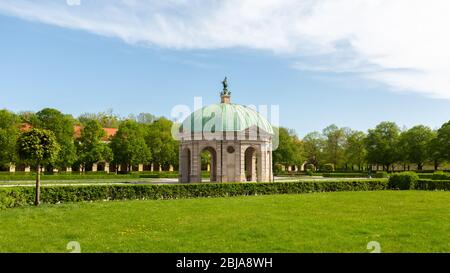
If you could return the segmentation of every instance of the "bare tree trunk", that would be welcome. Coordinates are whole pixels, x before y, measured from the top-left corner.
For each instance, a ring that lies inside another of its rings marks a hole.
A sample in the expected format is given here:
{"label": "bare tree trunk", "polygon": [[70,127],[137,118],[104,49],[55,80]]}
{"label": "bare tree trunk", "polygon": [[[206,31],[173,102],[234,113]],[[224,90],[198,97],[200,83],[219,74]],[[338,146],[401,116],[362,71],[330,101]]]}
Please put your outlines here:
{"label": "bare tree trunk", "polygon": [[40,185],[41,167],[39,163],[37,167],[36,179],[36,183],[35,206],[39,206],[40,204]]}

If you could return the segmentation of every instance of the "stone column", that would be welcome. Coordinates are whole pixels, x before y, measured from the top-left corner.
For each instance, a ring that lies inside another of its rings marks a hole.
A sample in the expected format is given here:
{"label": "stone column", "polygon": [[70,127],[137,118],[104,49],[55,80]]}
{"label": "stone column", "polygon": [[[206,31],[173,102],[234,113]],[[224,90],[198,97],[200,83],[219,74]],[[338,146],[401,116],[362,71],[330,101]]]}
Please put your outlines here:
{"label": "stone column", "polygon": [[67,172],[71,173],[72,171],[72,167],[66,167],[66,172]]}
{"label": "stone column", "polygon": [[258,182],[260,178],[258,174],[261,174],[262,172],[262,158],[260,158],[259,162],[257,159],[258,152],[255,152],[253,156],[252,157],[252,182]]}
{"label": "stone column", "polygon": [[24,172],[26,173],[30,173],[31,171],[31,167],[30,166],[26,166]]}
{"label": "stone column", "polygon": [[94,163],[92,166],[92,172],[97,172],[98,167],[97,164],[98,163]]}
{"label": "stone column", "polygon": [[152,162],[151,167],[151,172],[154,172],[154,164]]}
{"label": "stone column", "polygon": [[138,172],[143,172],[144,166],[143,164],[139,164],[138,167]]}
{"label": "stone column", "polygon": [[246,182],[246,174],[245,167],[246,163],[245,158],[245,153],[247,146],[245,146],[241,145],[240,150],[240,177],[241,177],[240,181],[242,182]]}
{"label": "stone column", "polygon": [[104,172],[105,171],[107,173],[111,172],[110,171],[110,164],[107,162],[105,162]]}
{"label": "stone column", "polygon": [[174,168],[173,165],[170,165],[169,167],[169,171],[172,172],[174,172]]}
{"label": "stone column", "polygon": [[15,173],[16,171],[16,167],[14,163],[10,163],[9,168],[9,172],[11,173]]}
{"label": "stone column", "polygon": [[199,150],[199,146],[196,142],[193,146],[191,153],[192,153],[191,158],[192,159],[191,164],[191,180],[190,178],[191,183],[197,183],[201,182],[201,151]]}

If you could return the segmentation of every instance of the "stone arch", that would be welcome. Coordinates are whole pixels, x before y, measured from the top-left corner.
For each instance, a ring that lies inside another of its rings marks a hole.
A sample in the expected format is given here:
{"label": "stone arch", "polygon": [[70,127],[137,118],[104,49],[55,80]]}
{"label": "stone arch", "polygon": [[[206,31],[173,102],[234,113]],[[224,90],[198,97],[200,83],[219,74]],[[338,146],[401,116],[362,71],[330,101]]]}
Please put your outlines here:
{"label": "stone arch", "polygon": [[218,181],[217,177],[218,171],[218,166],[217,153],[216,149],[210,146],[207,146],[200,150],[200,155],[199,155],[201,158],[201,154],[205,152],[209,152],[211,156],[210,175],[210,182],[216,182]]}
{"label": "stone arch", "polygon": [[253,146],[249,146],[245,151],[244,156],[244,167],[245,177],[246,181],[251,182],[260,182],[261,180],[261,174],[262,168],[261,163],[262,161],[261,154],[260,150]]}
{"label": "stone arch", "polygon": [[191,172],[192,168],[191,157],[191,151],[189,148],[185,148],[182,150],[181,159],[182,159],[180,163],[181,173],[180,172],[181,178],[181,182],[184,183],[190,183],[191,181]]}

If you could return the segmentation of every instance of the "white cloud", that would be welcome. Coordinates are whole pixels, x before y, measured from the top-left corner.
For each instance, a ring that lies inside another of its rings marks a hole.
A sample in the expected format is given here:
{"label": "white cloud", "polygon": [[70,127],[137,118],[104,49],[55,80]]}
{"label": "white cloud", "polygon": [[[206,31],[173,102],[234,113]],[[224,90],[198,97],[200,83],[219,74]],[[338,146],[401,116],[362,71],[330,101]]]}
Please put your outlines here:
{"label": "white cloud", "polygon": [[64,0],[1,0],[0,12],[11,15],[65,27],[80,29],[103,35],[120,38],[129,43],[141,43],[177,49],[208,49],[240,47],[271,51],[282,56],[292,58],[294,67],[304,70],[353,73],[388,85],[394,89],[406,92],[418,92],[431,97],[450,99],[450,33],[447,29],[450,24],[450,1],[446,0],[239,0],[115,0],[83,0],[79,6],[68,6]]}

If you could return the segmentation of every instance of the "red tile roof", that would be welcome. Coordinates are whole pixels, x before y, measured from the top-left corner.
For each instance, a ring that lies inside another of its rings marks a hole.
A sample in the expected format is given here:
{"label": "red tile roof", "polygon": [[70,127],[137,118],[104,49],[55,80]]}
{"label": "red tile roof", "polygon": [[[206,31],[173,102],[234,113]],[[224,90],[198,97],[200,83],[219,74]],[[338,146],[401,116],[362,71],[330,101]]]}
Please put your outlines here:
{"label": "red tile roof", "polygon": [[106,134],[106,137],[102,140],[108,140],[112,137],[115,136],[118,130],[117,128],[103,128]]}
{"label": "red tile roof", "polygon": [[[103,141],[107,141],[117,133],[118,129],[116,128],[103,128],[103,129],[105,132],[106,136],[102,138]],[[79,125],[75,125],[74,128],[74,137],[77,138],[81,137],[82,127]],[[30,124],[26,123],[22,123],[20,127],[20,129],[22,132],[30,130],[32,127]]]}
{"label": "red tile roof", "polygon": [[76,138],[80,138],[81,136],[82,127],[79,125],[75,125],[74,128],[74,137]]}

